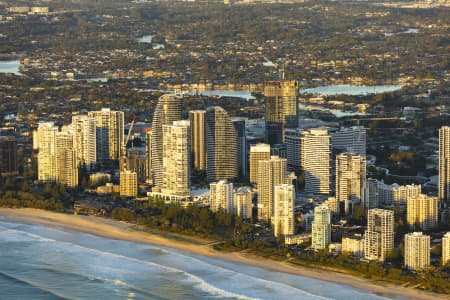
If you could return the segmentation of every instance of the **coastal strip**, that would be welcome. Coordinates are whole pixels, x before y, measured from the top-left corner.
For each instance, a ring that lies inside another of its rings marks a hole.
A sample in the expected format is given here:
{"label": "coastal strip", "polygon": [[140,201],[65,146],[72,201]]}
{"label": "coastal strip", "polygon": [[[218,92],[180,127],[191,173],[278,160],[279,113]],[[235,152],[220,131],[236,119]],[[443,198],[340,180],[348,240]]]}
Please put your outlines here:
{"label": "coastal strip", "polygon": [[389,298],[400,298],[425,300],[432,299],[447,299],[448,295],[443,295],[406,287],[399,286],[384,282],[377,282],[367,279],[333,271],[297,266],[285,261],[278,261],[263,259],[259,257],[240,252],[223,252],[213,249],[210,241],[198,239],[175,239],[139,230],[136,225],[105,218],[90,216],[78,216],[28,208],[20,209],[0,208],[0,216],[26,223],[35,223],[47,226],[85,233],[108,238],[155,245],[175,249],[179,251],[206,256],[213,258],[262,268],[272,271],[302,276],[349,286]]}

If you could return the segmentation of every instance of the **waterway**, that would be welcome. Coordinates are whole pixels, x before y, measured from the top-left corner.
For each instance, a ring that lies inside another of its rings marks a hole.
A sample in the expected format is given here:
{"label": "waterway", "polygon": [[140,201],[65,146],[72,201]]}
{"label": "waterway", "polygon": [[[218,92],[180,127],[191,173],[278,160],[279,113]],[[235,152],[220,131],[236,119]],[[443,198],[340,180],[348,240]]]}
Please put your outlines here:
{"label": "waterway", "polygon": [[0,61],[0,73],[11,73],[17,75],[21,75],[20,71],[20,67],[21,65],[20,60],[14,60],[10,61]]}
{"label": "waterway", "polygon": [[158,43],[153,43],[152,41],[153,35],[145,35],[137,39],[137,40],[139,43],[152,44],[152,48],[156,50],[160,49],[164,49],[166,45]]}
{"label": "waterway", "polygon": [[372,86],[362,85],[354,85],[342,84],[340,85],[333,85],[314,87],[316,88],[301,89],[299,93],[318,94],[325,96],[330,96],[342,94],[349,95],[359,96],[364,95],[374,94],[397,91],[403,87],[400,85],[376,85]]}

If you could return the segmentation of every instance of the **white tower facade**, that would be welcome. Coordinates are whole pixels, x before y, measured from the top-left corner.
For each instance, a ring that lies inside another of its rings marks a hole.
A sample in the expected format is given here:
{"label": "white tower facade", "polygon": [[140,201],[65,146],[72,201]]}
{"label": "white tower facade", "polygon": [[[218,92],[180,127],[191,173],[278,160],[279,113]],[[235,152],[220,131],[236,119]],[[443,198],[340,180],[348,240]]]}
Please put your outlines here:
{"label": "white tower facade", "polygon": [[92,111],[88,113],[88,116],[95,119],[96,131],[96,155],[98,161],[118,160],[120,156],[124,155],[123,151],[124,137],[124,113],[121,111],[113,111],[108,108],[104,108],[99,111]]}
{"label": "white tower facade", "polygon": [[286,159],[281,158],[277,156],[272,156],[270,160],[259,161],[258,166],[257,184],[258,192],[258,220],[264,222],[270,222],[273,215],[274,191],[274,186],[280,184],[284,184],[286,179],[286,173],[287,163]]}
{"label": "white tower facade", "polygon": [[439,177],[438,196],[440,200],[448,206],[450,206],[450,126],[444,126],[439,129]]}
{"label": "white tower facade", "polygon": [[160,97],[153,115],[151,141],[151,154],[152,182],[155,187],[159,190],[163,188],[163,125],[172,125],[174,121],[178,121],[181,120],[181,99],[175,95],[169,94],[165,94]]}
{"label": "white tower facade", "polygon": [[237,215],[242,219],[251,219],[252,217],[252,204],[253,192],[252,192],[250,187],[240,187],[234,194],[234,207]]}
{"label": "white tower facade", "polygon": [[264,144],[260,144],[252,145],[250,148],[250,152],[249,156],[250,160],[250,182],[253,183],[257,183],[258,171],[258,165],[259,161],[266,160],[270,160],[270,145],[268,144]]}
{"label": "white tower facade", "polygon": [[55,126],[53,122],[47,122],[45,123],[40,123],[36,135],[38,143],[37,147],[39,152],[38,153],[38,181],[57,181],[56,151],[56,134],[59,132],[58,127]]}
{"label": "white tower facade", "polygon": [[171,125],[163,125],[163,185],[162,192],[163,194],[180,196],[190,196],[190,170],[191,166],[190,159],[191,154],[190,141],[190,121],[176,121]]}
{"label": "white tower facade", "polygon": [[330,136],[327,129],[323,128],[315,128],[304,132],[301,139],[301,164],[305,173],[305,190],[307,193],[320,194],[330,194],[330,158],[331,153]]}
{"label": "white tower facade", "polygon": [[58,182],[69,187],[74,187],[78,186],[78,168],[77,164],[76,153],[73,142],[74,140],[73,131],[63,131],[56,134],[56,162],[57,176],[56,178]]}
{"label": "white tower facade", "polygon": [[210,208],[213,212],[217,212],[220,209],[222,209],[229,213],[234,211],[233,190],[233,183],[229,183],[225,180],[218,181],[220,182],[210,184]]}
{"label": "white tower facade", "polygon": [[407,222],[411,229],[415,229],[417,228],[423,230],[429,230],[437,226],[438,222],[438,204],[439,202],[437,197],[428,196],[421,193],[419,196],[413,197],[408,198],[407,203]]}
{"label": "white tower facade", "polygon": [[331,214],[330,210],[328,206],[324,204],[314,207],[314,220],[312,223],[312,249],[318,250],[325,249],[331,241]]}
{"label": "white tower facade", "polygon": [[332,134],[332,148],[338,152],[348,152],[357,155],[366,156],[366,129],[362,126],[353,126],[351,127],[343,127],[339,129],[339,130]]}
{"label": "white tower facade", "polygon": [[450,262],[450,232],[448,232],[443,236],[442,241],[442,264],[445,265]]}
{"label": "white tower facade", "polygon": [[294,235],[294,211],[295,189],[292,184],[281,184],[279,185],[275,185],[274,192],[274,218],[273,222],[274,226],[274,233],[275,237],[289,235]]}
{"label": "white tower facade", "polygon": [[368,225],[365,234],[365,245],[364,250],[365,258],[371,260],[377,260],[384,261],[392,252],[394,245],[394,212],[390,210],[378,209],[368,209]]}
{"label": "white tower facade", "polygon": [[405,246],[404,263],[405,267],[411,270],[418,271],[422,271],[428,268],[430,264],[430,236],[424,235],[420,232],[407,233],[404,238]]}
{"label": "white tower facade", "polygon": [[96,126],[94,117],[90,117],[85,115],[72,116],[72,128],[74,135],[74,147],[76,151],[77,159],[77,166],[85,166],[88,170],[95,166],[97,160],[96,145]]}
{"label": "white tower facade", "polygon": [[363,189],[365,185],[366,177],[366,161],[365,156],[359,155],[355,155],[348,153],[342,153],[336,156],[336,197],[339,202],[344,202],[345,211],[345,215],[351,214],[350,207],[350,203],[361,203],[363,196]]}

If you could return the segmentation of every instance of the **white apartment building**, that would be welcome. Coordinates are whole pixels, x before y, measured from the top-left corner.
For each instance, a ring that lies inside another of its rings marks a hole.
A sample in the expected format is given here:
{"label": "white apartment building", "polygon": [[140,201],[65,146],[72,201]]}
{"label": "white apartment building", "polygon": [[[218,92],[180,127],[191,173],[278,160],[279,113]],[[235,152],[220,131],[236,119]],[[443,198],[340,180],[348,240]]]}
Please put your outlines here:
{"label": "white apartment building", "polygon": [[274,192],[274,218],[273,216],[274,233],[275,237],[289,235],[294,235],[294,211],[295,189],[292,184],[281,184],[279,185],[275,185]]}
{"label": "white apartment building", "polygon": [[355,155],[348,153],[342,153],[336,156],[336,197],[338,201],[344,203],[345,211],[345,215],[351,214],[350,204],[357,204],[361,202],[363,197],[363,191],[366,179],[366,161],[365,156],[359,155]]}
{"label": "white apartment building", "polygon": [[429,230],[437,226],[438,222],[438,206],[439,202],[437,197],[428,196],[423,194],[419,194],[418,196],[412,197],[407,198],[407,222],[410,228],[413,229]]}
{"label": "white apartment building", "polygon": [[163,125],[163,166],[163,183],[161,192],[162,194],[186,197],[190,195],[191,156],[190,139],[190,122],[186,120],[184,121],[174,121],[172,125]]}
{"label": "white apartment building", "polygon": [[287,163],[286,159],[281,158],[277,156],[271,156],[270,160],[259,161],[258,166],[257,184],[258,192],[258,220],[264,222],[270,222],[273,215],[274,195],[274,187],[279,184],[284,184],[286,180],[286,173]]}
{"label": "white apartment building", "polygon": [[355,234],[355,235],[344,237],[342,239],[342,252],[346,252],[350,253],[354,256],[360,258],[364,257],[364,237],[360,234]]}
{"label": "white apartment building", "polygon": [[118,160],[120,156],[124,155],[123,151],[124,137],[124,112],[120,111],[112,111],[108,108],[104,108],[99,111],[94,111],[88,112],[88,117],[95,118],[96,134],[96,151],[97,161]]}
{"label": "white apartment building", "polygon": [[233,183],[229,183],[225,180],[218,181],[220,182],[210,184],[210,208],[213,212],[217,212],[220,208],[228,212],[234,212],[233,188]]}
{"label": "white apartment building", "polygon": [[448,232],[443,236],[442,241],[442,264],[445,265],[450,262],[450,232]]}
{"label": "white apartment building", "polygon": [[95,166],[97,161],[96,144],[96,129],[95,118],[87,115],[78,115],[72,117],[72,122],[71,127],[73,131],[74,135],[74,146],[76,153],[77,157],[77,166],[85,166],[88,170]]}
{"label": "white apartment building", "polygon": [[439,173],[438,196],[441,202],[445,202],[448,208],[450,205],[450,126],[444,126],[439,129]]}
{"label": "white apartment building", "polygon": [[72,131],[63,131],[56,134],[56,171],[56,180],[60,183],[69,187],[74,187],[78,186],[78,169],[76,157],[76,152],[74,148],[74,139]]}
{"label": "white apartment building", "polygon": [[353,126],[351,127],[343,127],[338,130],[332,134],[332,148],[338,152],[348,152],[357,155],[366,156],[366,129],[362,126]]}
{"label": "white apartment building", "polygon": [[253,193],[250,187],[240,187],[234,194],[234,207],[237,215],[242,219],[251,219],[252,217],[252,203]]}
{"label": "white apartment building", "polygon": [[307,193],[320,194],[330,194],[330,176],[331,168],[330,164],[331,154],[331,144],[330,142],[331,138],[326,128],[316,128],[303,132],[301,139],[301,165],[305,173],[305,190]]}
{"label": "white apartment building", "polygon": [[392,252],[394,244],[394,212],[389,210],[379,209],[368,209],[368,225],[364,237],[365,241],[364,252],[365,258],[371,260],[377,260],[384,261]]}
{"label": "white apartment building", "polygon": [[328,206],[323,204],[314,208],[314,220],[312,223],[312,249],[318,250],[325,249],[331,241],[331,214],[330,210]]}
{"label": "white apartment building", "polygon": [[250,148],[249,161],[250,159],[250,182],[253,183],[257,183],[258,173],[258,165],[259,161],[270,160],[270,145],[261,143],[260,144],[252,145]]}
{"label": "white apartment building", "polygon": [[411,270],[418,271],[422,271],[428,268],[430,264],[430,237],[421,233],[423,232],[414,232],[406,234],[404,239],[405,245],[404,263],[405,267]]}

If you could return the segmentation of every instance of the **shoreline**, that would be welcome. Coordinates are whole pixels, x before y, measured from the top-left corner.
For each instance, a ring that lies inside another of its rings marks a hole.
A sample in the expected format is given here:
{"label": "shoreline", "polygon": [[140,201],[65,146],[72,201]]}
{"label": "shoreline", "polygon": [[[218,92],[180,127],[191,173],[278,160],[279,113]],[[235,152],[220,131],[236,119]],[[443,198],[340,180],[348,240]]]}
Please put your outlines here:
{"label": "shoreline", "polygon": [[408,299],[447,299],[445,295],[400,286],[385,282],[376,282],[372,280],[338,272],[315,268],[310,268],[294,265],[285,261],[265,260],[257,256],[243,253],[229,252],[223,252],[213,249],[210,241],[197,238],[177,240],[141,230],[135,229],[137,225],[100,217],[90,216],[78,216],[28,208],[14,209],[8,208],[0,208],[0,216],[27,223],[35,223],[66,230],[86,233],[102,237],[160,246],[174,249],[183,252],[205,256],[225,261],[257,267],[275,272],[286,273],[349,286],[373,294],[391,298],[402,297]]}

